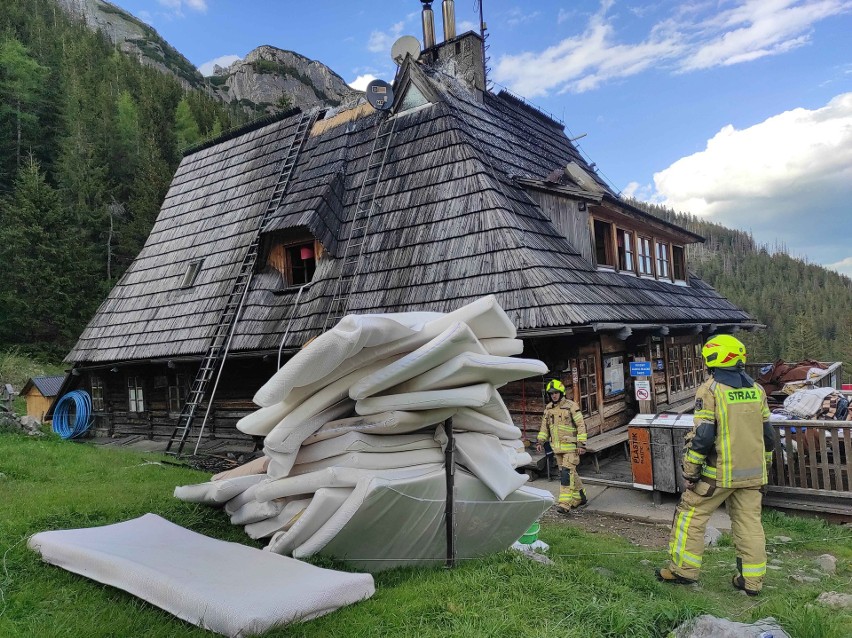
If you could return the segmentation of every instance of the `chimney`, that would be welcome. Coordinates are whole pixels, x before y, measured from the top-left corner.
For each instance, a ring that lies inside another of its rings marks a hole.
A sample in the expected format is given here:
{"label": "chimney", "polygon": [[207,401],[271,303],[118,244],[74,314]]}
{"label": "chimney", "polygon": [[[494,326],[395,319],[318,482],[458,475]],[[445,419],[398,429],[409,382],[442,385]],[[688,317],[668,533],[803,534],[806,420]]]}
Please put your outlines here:
{"label": "chimney", "polygon": [[454,0],[443,0],[442,5],[444,39],[444,41],[448,41],[454,39],[456,36],[456,25]]}
{"label": "chimney", "polygon": [[435,46],[434,14],[431,5],[431,0],[420,0],[423,4],[422,18],[424,41],[424,50],[428,50]]}

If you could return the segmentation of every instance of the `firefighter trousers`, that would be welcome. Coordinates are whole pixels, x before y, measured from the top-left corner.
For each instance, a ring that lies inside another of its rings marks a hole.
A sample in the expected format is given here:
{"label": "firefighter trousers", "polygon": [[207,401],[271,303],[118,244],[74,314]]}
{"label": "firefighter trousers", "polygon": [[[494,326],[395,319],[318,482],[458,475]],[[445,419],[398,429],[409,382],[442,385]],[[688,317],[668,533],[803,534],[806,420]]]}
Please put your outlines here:
{"label": "firefighter trousers", "polygon": [[674,573],[687,579],[698,580],[704,548],[704,535],[709,518],[720,505],[726,502],[731,522],[733,540],[736,549],[738,573],[743,576],[747,590],[757,591],[761,589],[766,570],[765,537],[761,519],[762,495],[758,487],[740,488],[715,488],[702,480],[695,485],[695,491],[689,490],[683,493],[682,498],[676,510],[669,545],[671,561],[668,568]]}
{"label": "firefighter trousers", "polygon": [[579,454],[576,452],[568,452],[566,453],[555,453],[556,459],[560,469],[560,492],[558,502],[558,506],[569,507],[575,507],[580,505],[582,498],[581,493],[583,486],[581,479],[577,472],[577,467],[579,464]]}

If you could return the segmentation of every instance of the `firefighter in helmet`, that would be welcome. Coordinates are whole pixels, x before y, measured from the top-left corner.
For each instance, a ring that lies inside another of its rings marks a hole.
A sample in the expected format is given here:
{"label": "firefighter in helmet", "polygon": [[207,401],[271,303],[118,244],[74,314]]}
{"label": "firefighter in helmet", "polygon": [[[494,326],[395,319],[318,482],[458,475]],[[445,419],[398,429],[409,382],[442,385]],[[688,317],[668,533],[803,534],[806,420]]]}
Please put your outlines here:
{"label": "firefighter in helmet", "polygon": [[587,435],[582,413],[578,405],[565,396],[565,386],[561,381],[554,379],[546,385],[546,392],[550,400],[546,405],[543,415],[541,427],[537,437],[536,449],[540,454],[543,450],[543,443],[549,439],[550,444],[560,468],[560,491],[557,508],[560,513],[569,514],[571,509],[585,505],[587,501],[580,477],[576,472],[580,461],[580,455],[585,453]]}
{"label": "firefighter in helmet", "polygon": [[697,390],[694,409],[694,427],[685,439],[683,474],[686,488],[676,510],[670,537],[670,561],[666,568],[656,570],[657,579],[665,582],[687,584],[697,581],[701,569],[705,529],[710,516],[723,502],[727,502],[737,556],[737,572],[732,579],[732,586],[754,597],[761,590],[766,570],[765,536],[761,521],[762,487],[767,483],[774,445],[774,433],[769,421],[769,413],[765,392],[744,370],[747,349],[740,341],[729,335],[716,335],[703,346],[702,355],[711,375]]}

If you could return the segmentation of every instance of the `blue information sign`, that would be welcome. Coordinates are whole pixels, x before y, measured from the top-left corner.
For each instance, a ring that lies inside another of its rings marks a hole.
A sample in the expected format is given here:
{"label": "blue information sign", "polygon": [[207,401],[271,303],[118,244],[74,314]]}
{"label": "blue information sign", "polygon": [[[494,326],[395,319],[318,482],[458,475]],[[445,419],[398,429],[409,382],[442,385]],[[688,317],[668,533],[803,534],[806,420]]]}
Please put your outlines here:
{"label": "blue information sign", "polygon": [[634,377],[639,376],[652,376],[651,366],[651,362],[647,361],[640,361],[636,362],[629,362],[630,371],[630,375]]}

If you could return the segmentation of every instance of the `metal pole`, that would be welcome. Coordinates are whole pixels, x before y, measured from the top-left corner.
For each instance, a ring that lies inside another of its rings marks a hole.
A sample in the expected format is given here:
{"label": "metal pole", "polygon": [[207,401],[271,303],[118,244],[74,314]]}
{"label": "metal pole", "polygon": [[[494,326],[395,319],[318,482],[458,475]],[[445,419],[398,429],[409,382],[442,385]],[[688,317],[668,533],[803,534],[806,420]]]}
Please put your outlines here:
{"label": "metal pole", "polygon": [[454,497],[454,475],[455,471],[454,454],[455,448],[452,417],[445,421],[445,433],[447,437],[447,442],[445,453],[446,495],[445,515],[446,527],[446,546],[447,550],[446,561],[446,568],[453,568],[455,564],[456,555],[455,542]]}

